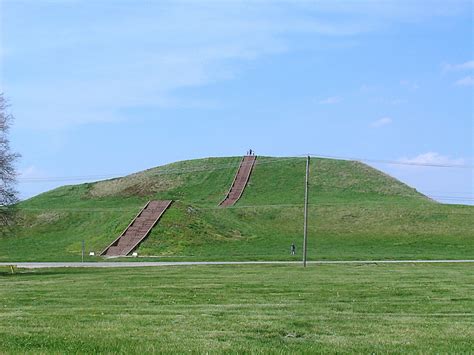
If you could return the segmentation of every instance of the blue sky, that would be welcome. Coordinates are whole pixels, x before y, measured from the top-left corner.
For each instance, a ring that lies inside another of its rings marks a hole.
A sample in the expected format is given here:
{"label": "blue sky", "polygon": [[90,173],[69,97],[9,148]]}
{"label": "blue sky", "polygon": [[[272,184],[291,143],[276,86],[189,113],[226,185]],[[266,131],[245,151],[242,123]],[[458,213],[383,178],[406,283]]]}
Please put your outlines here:
{"label": "blue sky", "polygon": [[[23,156],[19,164],[21,195],[26,198],[64,183],[27,181],[38,178],[124,174],[179,160],[213,156],[241,155],[251,146],[258,154],[285,156],[307,153],[439,164],[473,164],[474,61],[473,44],[473,6],[471,1],[208,1],[70,0],[1,0],[0,5],[1,36],[0,57],[0,88],[9,100],[16,120],[12,135],[12,144]],[[473,170],[412,167],[376,164],[382,170],[433,196],[460,197],[465,203],[474,198]]]}

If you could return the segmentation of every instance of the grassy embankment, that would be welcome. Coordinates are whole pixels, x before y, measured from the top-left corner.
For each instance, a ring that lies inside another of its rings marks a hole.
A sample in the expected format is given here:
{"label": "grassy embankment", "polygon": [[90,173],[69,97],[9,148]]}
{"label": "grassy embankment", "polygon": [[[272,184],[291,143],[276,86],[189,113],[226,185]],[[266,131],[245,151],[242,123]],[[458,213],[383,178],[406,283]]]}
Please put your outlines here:
{"label": "grassy embankment", "polygon": [[[302,224],[305,160],[301,158],[260,158],[243,197],[234,208],[223,209],[216,207],[225,194],[231,183],[240,159],[236,157],[195,160],[172,164],[119,179],[59,188],[21,203],[22,226],[12,236],[0,238],[0,261],[27,261],[80,260],[81,240],[85,240],[87,250],[100,251],[122,231],[145,202],[150,199],[172,199],[176,201],[138,251],[141,256],[158,256],[163,260],[289,260],[289,246],[293,241],[297,246],[296,260],[301,258]],[[309,259],[456,259],[471,258],[474,254],[474,207],[466,206],[442,205],[429,200],[411,188],[361,163],[323,159],[313,159],[311,169],[309,251]]]}

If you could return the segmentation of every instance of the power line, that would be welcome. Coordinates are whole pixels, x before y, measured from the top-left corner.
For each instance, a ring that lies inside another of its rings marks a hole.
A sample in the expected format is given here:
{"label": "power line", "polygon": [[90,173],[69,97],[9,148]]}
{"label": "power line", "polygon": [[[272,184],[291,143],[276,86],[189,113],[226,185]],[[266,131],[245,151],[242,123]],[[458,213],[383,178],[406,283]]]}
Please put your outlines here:
{"label": "power line", "polygon": [[364,162],[381,163],[386,164],[397,165],[416,166],[425,167],[448,168],[474,169],[474,165],[462,164],[443,164],[425,163],[421,163],[406,161],[402,161],[381,159],[377,159],[354,157],[349,157],[335,156],[314,154],[310,154],[312,157],[328,159],[343,160]]}
{"label": "power line", "polygon": [[[150,176],[173,175],[184,173],[202,172],[229,169],[237,169],[240,165],[240,160],[232,163],[218,164],[203,164],[197,167],[187,168],[166,168],[166,166],[149,169],[140,172],[128,174],[113,174],[91,175],[76,176],[52,177],[26,178],[19,178],[18,182],[61,182],[85,180],[96,179],[130,178],[136,175],[149,174]],[[284,157],[282,158],[276,158],[260,160],[260,161],[257,160],[256,165],[272,164],[283,161],[296,160],[302,159],[298,157]]]}
{"label": "power line", "polygon": [[469,198],[461,197],[443,197],[429,196],[432,198],[438,200],[455,201],[463,201],[470,202],[470,201],[474,202],[474,198],[468,197]]}
{"label": "power line", "polygon": [[429,193],[438,193],[455,194],[465,194],[474,195],[474,190],[472,191],[452,191],[434,190],[423,190],[424,192]]}
{"label": "power line", "polygon": [[[148,169],[138,173],[115,173],[75,176],[49,177],[27,178],[18,178],[19,182],[27,183],[36,182],[61,182],[76,181],[96,179],[104,179],[123,178],[131,177],[138,174],[144,174],[149,173],[153,176],[167,175],[185,173],[220,170],[223,169],[237,168],[240,162],[236,162],[215,164],[202,164],[195,167],[185,168],[166,168],[166,166]],[[388,160],[383,160],[355,157],[348,157],[312,154],[310,155],[317,158],[341,160],[378,163],[399,165],[444,168],[450,168],[473,169],[474,165],[444,164],[419,163]],[[295,157],[288,157],[270,158],[262,157],[256,161],[257,165],[277,163],[290,160],[299,160],[303,161],[303,154]],[[156,169],[158,171],[152,171]]]}

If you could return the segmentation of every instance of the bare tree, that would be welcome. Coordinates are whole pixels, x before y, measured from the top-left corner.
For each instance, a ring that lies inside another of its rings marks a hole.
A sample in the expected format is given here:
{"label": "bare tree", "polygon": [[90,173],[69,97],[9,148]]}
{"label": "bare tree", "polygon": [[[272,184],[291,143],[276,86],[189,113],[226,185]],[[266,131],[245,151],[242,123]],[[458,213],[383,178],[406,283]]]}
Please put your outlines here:
{"label": "bare tree", "polygon": [[7,231],[8,227],[12,226],[14,222],[16,213],[15,209],[15,205],[18,201],[18,195],[15,188],[16,178],[15,162],[19,158],[18,154],[11,152],[8,136],[10,125],[14,117],[8,112],[8,105],[2,93],[0,93],[0,234]]}

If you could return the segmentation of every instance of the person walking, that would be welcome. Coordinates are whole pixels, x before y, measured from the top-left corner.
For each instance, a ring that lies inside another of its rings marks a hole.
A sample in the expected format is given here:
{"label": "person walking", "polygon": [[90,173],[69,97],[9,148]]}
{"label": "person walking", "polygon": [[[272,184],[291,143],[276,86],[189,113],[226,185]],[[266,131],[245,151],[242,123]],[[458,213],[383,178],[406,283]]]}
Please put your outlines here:
{"label": "person walking", "polygon": [[296,251],[296,247],[294,243],[292,243],[291,246],[291,255],[295,255]]}

